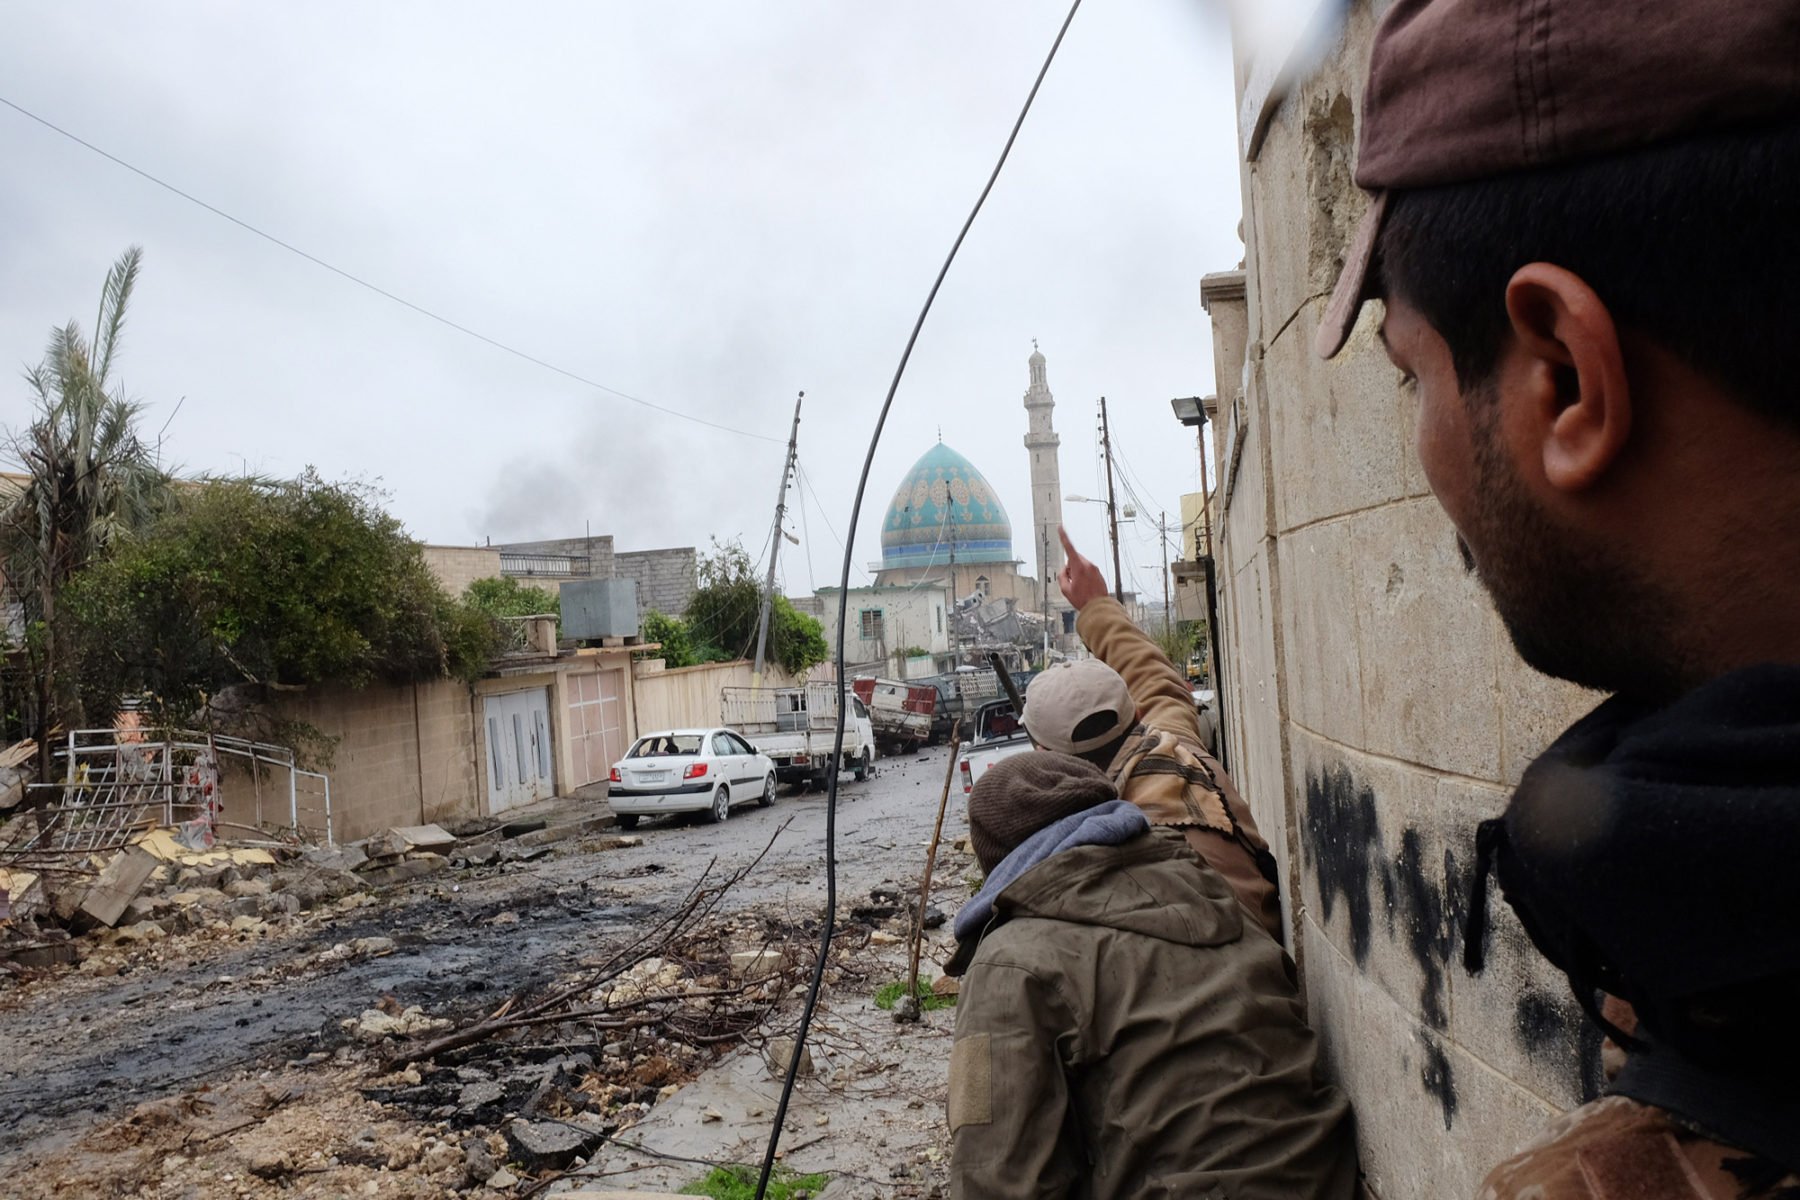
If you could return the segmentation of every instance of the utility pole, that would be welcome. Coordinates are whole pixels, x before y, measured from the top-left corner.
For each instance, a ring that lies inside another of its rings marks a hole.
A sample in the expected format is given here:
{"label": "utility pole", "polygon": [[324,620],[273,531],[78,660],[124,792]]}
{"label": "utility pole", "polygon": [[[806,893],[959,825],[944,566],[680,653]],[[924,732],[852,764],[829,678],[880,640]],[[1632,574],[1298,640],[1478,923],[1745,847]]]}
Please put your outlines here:
{"label": "utility pole", "polygon": [[804,394],[801,390],[797,399],[778,495],[771,538],[770,555],[759,618],[753,674],[754,681],[759,684],[764,669],[779,548],[784,535],[785,497],[789,482],[794,472],[797,456],[797,436]]}
{"label": "utility pole", "polygon": [[1041,597],[1043,629],[1043,668],[1049,667],[1049,656],[1051,641],[1050,626],[1048,616],[1050,609],[1048,601],[1048,592],[1050,585],[1048,528],[1043,531],[1040,565],[1043,576]]}
{"label": "utility pole", "polygon": [[1114,567],[1115,599],[1123,604],[1122,574],[1121,570],[1116,499],[1114,487],[1114,477],[1106,399],[1103,395],[1100,399],[1101,431],[1107,481],[1107,506]]}
{"label": "utility pole", "polygon": [[1170,592],[1167,538],[1166,510],[1159,514],[1158,528],[1162,551],[1162,573],[1164,596],[1164,633],[1166,638],[1171,629],[1170,612]]}

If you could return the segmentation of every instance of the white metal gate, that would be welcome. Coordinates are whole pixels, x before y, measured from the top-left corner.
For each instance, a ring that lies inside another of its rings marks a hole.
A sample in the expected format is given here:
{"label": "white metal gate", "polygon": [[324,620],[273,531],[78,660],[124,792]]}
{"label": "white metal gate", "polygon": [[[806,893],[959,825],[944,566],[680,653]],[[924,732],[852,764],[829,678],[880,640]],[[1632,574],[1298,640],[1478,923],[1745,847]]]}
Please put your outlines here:
{"label": "white metal gate", "polygon": [[494,812],[554,795],[555,789],[547,689],[538,688],[485,697],[485,711],[490,811]]}
{"label": "white metal gate", "polygon": [[567,782],[571,788],[607,778],[610,767],[623,756],[625,748],[622,693],[623,669],[609,669],[568,677],[569,712],[568,735],[575,778]]}

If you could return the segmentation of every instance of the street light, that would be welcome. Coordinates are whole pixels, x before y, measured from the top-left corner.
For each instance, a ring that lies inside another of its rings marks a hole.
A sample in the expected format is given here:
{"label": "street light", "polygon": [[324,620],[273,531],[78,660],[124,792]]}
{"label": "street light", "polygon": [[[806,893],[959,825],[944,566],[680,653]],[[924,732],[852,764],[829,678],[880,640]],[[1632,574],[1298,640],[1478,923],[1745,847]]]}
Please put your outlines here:
{"label": "street light", "polygon": [[1107,507],[1109,516],[1108,525],[1114,569],[1114,595],[1122,604],[1124,595],[1122,585],[1118,531],[1117,526],[1122,521],[1131,522],[1135,517],[1135,511],[1130,505],[1124,506],[1124,516],[1118,516],[1117,507],[1112,501],[1070,494],[1063,497],[1065,501],[1100,504]]}
{"label": "street light", "polygon": [[1170,406],[1176,418],[1183,426],[1196,428],[1202,479],[1201,503],[1206,552],[1202,555],[1208,614],[1207,631],[1216,708],[1220,721],[1220,729],[1217,741],[1221,763],[1226,766],[1225,717],[1225,692],[1218,638],[1218,609],[1211,521],[1212,488],[1204,443],[1204,428],[1207,422],[1206,401],[1202,397],[1191,396],[1170,399]]}

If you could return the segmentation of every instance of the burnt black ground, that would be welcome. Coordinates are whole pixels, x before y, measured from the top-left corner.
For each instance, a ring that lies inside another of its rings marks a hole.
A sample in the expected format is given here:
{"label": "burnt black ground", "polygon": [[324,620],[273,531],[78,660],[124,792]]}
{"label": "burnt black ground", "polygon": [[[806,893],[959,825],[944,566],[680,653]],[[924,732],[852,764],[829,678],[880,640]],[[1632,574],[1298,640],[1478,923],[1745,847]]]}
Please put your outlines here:
{"label": "burnt black ground", "polygon": [[[54,1148],[148,1100],[173,1095],[246,1069],[277,1064],[338,1046],[345,1036],[338,1024],[388,996],[437,1016],[463,1017],[494,1007],[512,992],[538,989],[634,934],[678,902],[710,862],[723,874],[754,860],[785,820],[794,819],[756,873],[732,893],[729,909],[776,903],[798,920],[815,914],[823,899],[821,797],[785,796],[773,809],[739,808],[723,826],[660,821],[644,825],[641,847],[587,852],[575,843],[531,864],[442,873],[384,895],[380,903],[305,924],[298,933],[226,945],[176,938],[156,944],[166,961],[150,963],[141,949],[130,972],[104,978],[73,970],[0,999],[0,1162]],[[839,819],[840,911],[846,912],[880,882],[917,877],[946,765],[942,749],[886,762],[875,780],[845,787]],[[396,940],[394,953],[318,964],[312,959],[335,944],[377,935]],[[967,828],[954,798],[947,838]],[[517,922],[491,923],[508,911]]]}

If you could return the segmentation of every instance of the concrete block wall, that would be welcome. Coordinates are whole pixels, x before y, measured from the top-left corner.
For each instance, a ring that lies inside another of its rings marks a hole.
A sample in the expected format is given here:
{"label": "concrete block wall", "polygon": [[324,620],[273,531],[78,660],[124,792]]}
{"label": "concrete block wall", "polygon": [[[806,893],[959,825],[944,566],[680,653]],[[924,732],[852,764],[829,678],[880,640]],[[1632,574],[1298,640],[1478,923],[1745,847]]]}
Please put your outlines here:
{"label": "concrete block wall", "polygon": [[618,552],[612,556],[613,578],[634,580],[638,583],[639,613],[654,611],[674,616],[682,616],[697,589],[697,551],[692,547]]}
{"label": "concrete block wall", "polygon": [[451,596],[460,596],[470,583],[480,579],[496,577],[501,574],[499,549],[492,547],[479,547],[427,545],[423,547],[426,564]]}
{"label": "concrete block wall", "polygon": [[335,688],[310,689],[281,703],[284,718],[306,722],[336,741],[330,764],[323,767],[331,781],[334,836],[341,842],[363,837],[390,826],[454,821],[477,816],[481,813],[472,697],[468,685],[456,680],[440,680],[412,685],[373,685],[363,689]]}
{"label": "concrete block wall", "polygon": [[[1281,97],[1253,158],[1240,157],[1246,254],[1242,275],[1209,276],[1204,289],[1214,340],[1218,417],[1211,431],[1219,468],[1221,627],[1231,766],[1284,869],[1284,916],[1330,1071],[1355,1102],[1368,1189],[1383,1200],[1473,1195],[1484,1172],[1598,1087],[1598,1044],[1558,975],[1538,960],[1507,907],[1492,898],[1489,967],[1473,978],[1460,965],[1476,821],[1498,812],[1526,763],[1596,698],[1538,676],[1520,664],[1476,581],[1462,569],[1451,526],[1431,497],[1412,448],[1414,413],[1373,335],[1379,312],[1368,310],[1340,358],[1323,364],[1310,353],[1315,326],[1365,200],[1351,182],[1362,75],[1378,3],[1354,0],[1324,67]],[[1240,85],[1256,74],[1240,63]]]}

